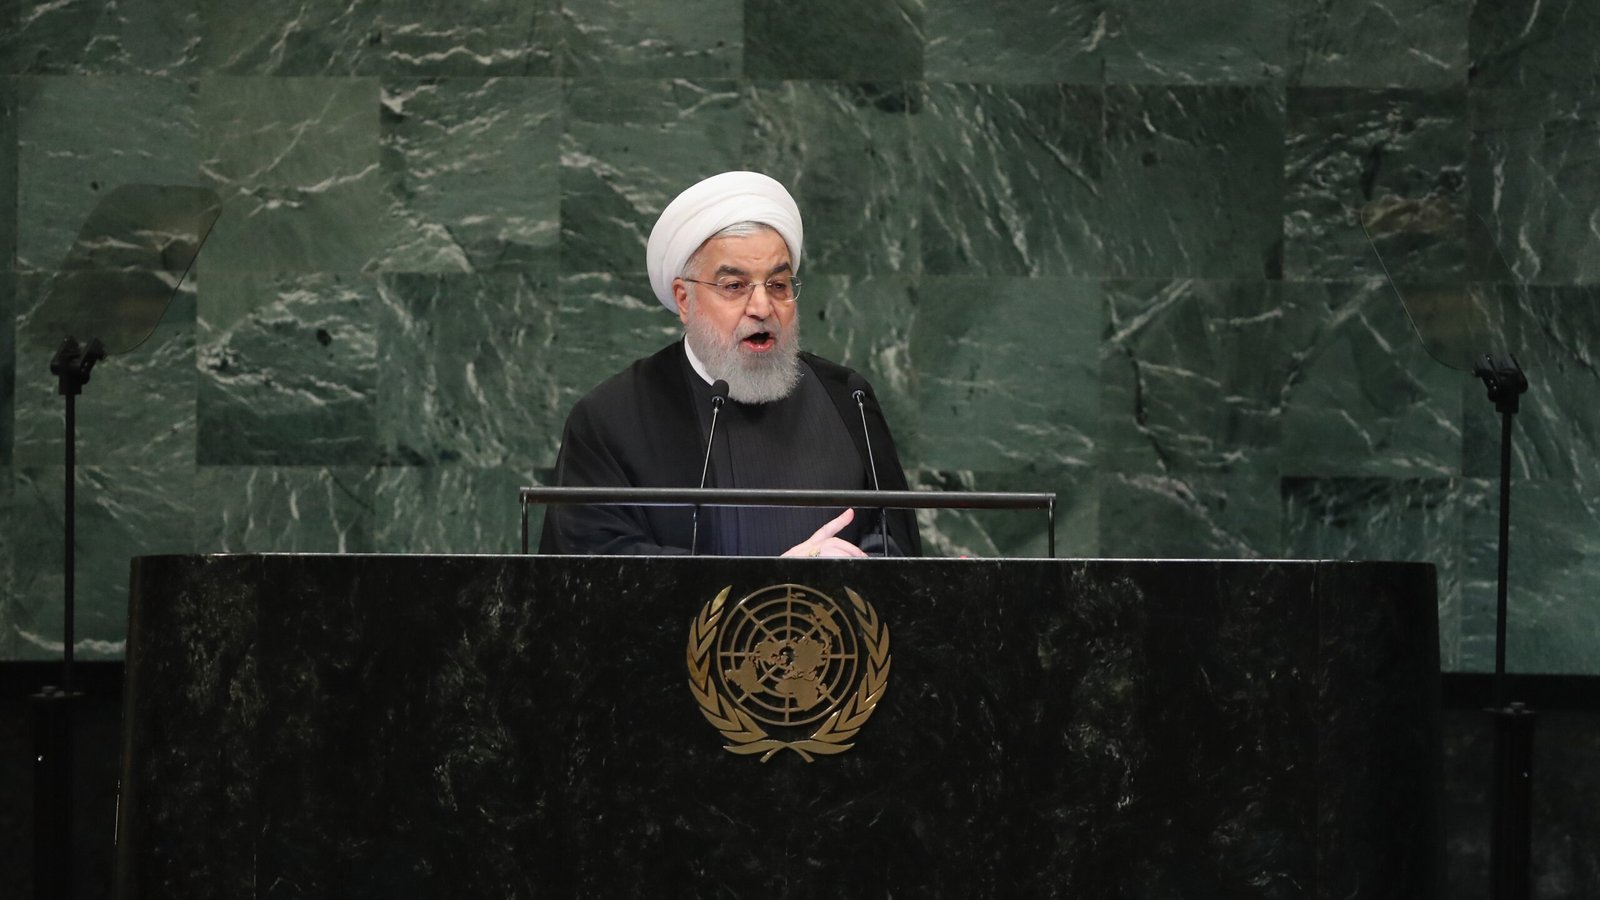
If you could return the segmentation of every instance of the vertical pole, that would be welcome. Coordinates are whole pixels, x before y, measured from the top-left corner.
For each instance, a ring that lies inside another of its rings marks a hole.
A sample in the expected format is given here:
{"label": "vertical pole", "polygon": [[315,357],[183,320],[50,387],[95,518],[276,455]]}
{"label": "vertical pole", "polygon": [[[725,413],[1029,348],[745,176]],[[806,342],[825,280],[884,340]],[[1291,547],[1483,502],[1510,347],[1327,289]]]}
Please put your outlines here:
{"label": "vertical pole", "polygon": [[1497,580],[1496,654],[1495,663],[1495,708],[1504,708],[1507,702],[1506,675],[1506,649],[1508,605],[1509,548],[1511,444],[1513,411],[1502,411],[1499,500]]}
{"label": "vertical pole", "polygon": [[63,692],[65,696],[60,725],[59,751],[61,756],[60,789],[61,815],[60,832],[61,897],[71,899],[74,895],[73,877],[74,817],[74,708],[76,696],[73,684],[73,671],[75,652],[75,519],[76,500],[75,481],[76,393],[69,393],[66,398],[65,467],[65,558],[64,649]]}
{"label": "vertical pole", "polygon": [[65,397],[66,404],[64,512],[65,516],[64,561],[64,640],[62,684],[63,691],[69,696],[73,693],[73,669],[75,645],[75,407],[76,393],[67,393]]}

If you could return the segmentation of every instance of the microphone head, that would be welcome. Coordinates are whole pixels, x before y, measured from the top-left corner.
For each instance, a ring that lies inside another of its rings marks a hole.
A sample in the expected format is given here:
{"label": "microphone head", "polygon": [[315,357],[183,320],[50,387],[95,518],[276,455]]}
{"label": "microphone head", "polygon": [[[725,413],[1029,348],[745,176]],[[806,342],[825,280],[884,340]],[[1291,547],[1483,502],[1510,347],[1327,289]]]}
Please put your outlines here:
{"label": "microphone head", "polygon": [[847,387],[851,392],[851,396],[858,404],[863,402],[868,393],[869,386],[865,378],[858,373],[852,372],[847,379]]}
{"label": "microphone head", "polygon": [[728,396],[729,392],[729,385],[727,381],[722,379],[718,379],[711,385],[712,398],[711,398],[713,406],[719,407],[724,403]]}

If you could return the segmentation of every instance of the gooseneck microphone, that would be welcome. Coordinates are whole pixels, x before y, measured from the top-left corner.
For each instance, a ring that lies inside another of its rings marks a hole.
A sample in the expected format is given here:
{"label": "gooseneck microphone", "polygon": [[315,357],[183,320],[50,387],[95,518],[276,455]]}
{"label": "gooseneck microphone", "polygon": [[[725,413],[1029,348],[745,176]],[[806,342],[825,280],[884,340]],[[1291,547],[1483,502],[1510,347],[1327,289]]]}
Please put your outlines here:
{"label": "gooseneck microphone", "polygon": [[[863,430],[873,490],[881,490],[864,407],[864,402],[867,395],[868,385],[864,378],[857,373],[852,373],[847,383],[852,397],[857,403]],[[887,532],[887,511],[883,508],[879,508],[881,544],[884,557],[889,556],[889,544]]]}
{"label": "gooseneck microphone", "polygon": [[[718,379],[711,386],[712,416],[699,486],[702,490],[706,483],[719,413],[729,394],[729,385],[724,379]],[[693,507],[690,555],[696,555],[698,543],[698,522],[700,507],[698,504]]]}

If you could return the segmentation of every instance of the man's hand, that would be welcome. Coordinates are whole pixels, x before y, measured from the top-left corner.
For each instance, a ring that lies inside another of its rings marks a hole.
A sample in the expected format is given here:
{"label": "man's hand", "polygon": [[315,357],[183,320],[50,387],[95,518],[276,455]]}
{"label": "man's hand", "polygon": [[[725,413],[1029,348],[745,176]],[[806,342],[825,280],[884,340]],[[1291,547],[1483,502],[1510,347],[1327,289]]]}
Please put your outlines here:
{"label": "man's hand", "polygon": [[844,512],[824,525],[805,541],[782,554],[785,557],[867,557],[866,553],[851,543],[835,536],[841,530],[853,521],[854,515],[853,509],[847,508]]}

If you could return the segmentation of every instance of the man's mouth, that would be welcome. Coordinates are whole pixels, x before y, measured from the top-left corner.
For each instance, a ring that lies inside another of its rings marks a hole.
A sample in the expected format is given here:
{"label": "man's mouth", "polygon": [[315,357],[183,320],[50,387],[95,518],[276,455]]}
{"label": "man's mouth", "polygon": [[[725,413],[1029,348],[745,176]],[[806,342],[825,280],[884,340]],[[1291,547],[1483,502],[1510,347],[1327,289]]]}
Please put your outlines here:
{"label": "man's mouth", "polygon": [[776,346],[776,338],[772,333],[764,331],[758,331],[741,339],[741,344],[745,349],[755,352],[768,352]]}

